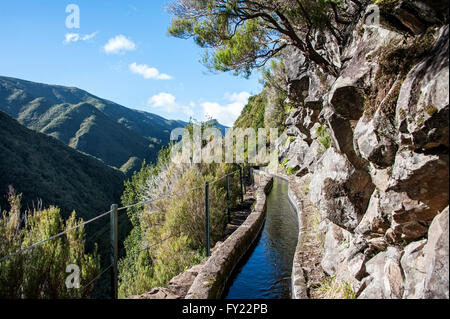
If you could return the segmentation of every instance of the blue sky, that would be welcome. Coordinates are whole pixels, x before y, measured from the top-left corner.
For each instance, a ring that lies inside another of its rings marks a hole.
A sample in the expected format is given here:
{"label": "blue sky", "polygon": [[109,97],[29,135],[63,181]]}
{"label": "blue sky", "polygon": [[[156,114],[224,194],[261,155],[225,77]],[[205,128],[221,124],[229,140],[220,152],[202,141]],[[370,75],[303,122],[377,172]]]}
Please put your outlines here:
{"label": "blue sky", "polygon": [[[108,99],[128,107],[156,113],[170,119],[188,120],[192,116],[197,119],[204,119],[206,114],[230,126],[250,96],[261,91],[258,71],[248,80],[234,76],[230,73],[212,74],[199,62],[204,52],[191,41],[168,37],[167,30],[171,16],[164,10],[169,0],[133,1],[94,1],[16,0],[0,2],[0,75],[14,77],[37,82],[78,87],[100,97]],[[66,13],[68,4],[76,4],[80,10],[79,28],[67,28],[66,21],[73,11]]]}

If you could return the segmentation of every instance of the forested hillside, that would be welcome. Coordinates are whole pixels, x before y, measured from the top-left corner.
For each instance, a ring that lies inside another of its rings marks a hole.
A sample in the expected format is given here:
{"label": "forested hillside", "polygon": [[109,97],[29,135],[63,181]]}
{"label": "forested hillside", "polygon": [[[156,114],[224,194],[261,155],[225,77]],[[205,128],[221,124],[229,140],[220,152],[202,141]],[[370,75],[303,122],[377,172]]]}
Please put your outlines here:
{"label": "forested hillside", "polygon": [[76,209],[77,215],[86,219],[91,218],[108,209],[110,204],[118,202],[123,188],[124,175],[121,171],[107,166],[99,160],[72,149],[54,138],[30,130],[20,124],[5,113],[0,112],[0,204],[2,209],[7,208],[7,200],[6,196],[10,185],[14,187],[17,193],[23,193],[22,208],[31,210],[41,198],[43,208],[52,205],[61,207],[63,217],[68,217],[72,211]]}
{"label": "forested hillside", "polygon": [[186,126],[185,122],[167,120],[157,115],[141,111],[133,110],[107,100],[99,98],[85,91],[76,88],[43,84],[7,77],[0,77],[0,110],[5,112],[29,128],[56,138],[73,148],[99,158],[107,164],[123,170],[127,174],[140,167],[143,160],[154,161],[160,148],[168,143],[172,129]]}

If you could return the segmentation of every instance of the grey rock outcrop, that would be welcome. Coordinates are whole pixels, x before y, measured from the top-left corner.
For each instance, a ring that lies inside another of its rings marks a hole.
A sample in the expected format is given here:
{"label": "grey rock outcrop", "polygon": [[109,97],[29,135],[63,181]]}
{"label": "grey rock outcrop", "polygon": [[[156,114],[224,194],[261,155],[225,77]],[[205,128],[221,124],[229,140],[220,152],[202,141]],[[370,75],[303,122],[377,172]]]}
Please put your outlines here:
{"label": "grey rock outcrop", "polygon": [[411,70],[405,80],[401,88],[397,104],[396,115],[396,120],[400,134],[400,138],[403,143],[415,149],[431,150],[440,146],[449,148],[449,97],[448,93],[449,81],[449,30],[448,25],[440,30],[437,42],[429,56]]}
{"label": "grey rock outcrop", "polygon": [[430,227],[428,237],[428,241],[424,248],[424,255],[426,272],[423,298],[449,298],[449,215],[449,208],[447,207],[441,214],[437,216]]}
{"label": "grey rock outcrop", "polygon": [[374,188],[367,173],[355,169],[343,154],[336,152],[333,148],[329,148],[320,160],[311,181],[310,192],[311,199],[321,210],[330,221],[348,230],[352,230],[357,227],[367,207],[370,196]]}
{"label": "grey rock outcrop", "polygon": [[[448,5],[441,1],[430,2],[405,0],[397,3],[391,12],[381,12],[382,25],[366,25],[363,18],[355,25],[345,44],[338,44],[329,36],[330,45],[339,45],[339,56],[333,59],[335,65],[340,65],[339,77],[324,76],[296,50],[285,57],[289,100],[296,106],[285,123],[290,140],[283,148],[279,158],[293,159],[289,166],[296,169],[298,178],[309,173],[311,180],[308,196],[321,212],[323,218],[322,227],[326,231],[321,267],[329,275],[351,284],[358,298],[449,298],[448,258],[449,152],[449,45]],[[402,32],[410,33],[409,37],[419,37],[432,34],[435,44],[401,76],[392,73],[391,86],[386,88],[385,96],[378,96],[376,101],[369,100],[368,94],[378,79],[376,75],[381,68],[380,56],[391,43],[402,43]],[[383,107],[388,100],[394,107],[388,111]],[[387,25],[396,24],[400,32]]]}
{"label": "grey rock outcrop", "polygon": [[354,134],[354,141],[356,153],[366,160],[381,168],[385,168],[393,165],[398,146],[395,142],[396,140],[396,131],[394,126],[387,118],[387,117],[378,110],[372,118],[365,116],[359,120],[356,126]]}

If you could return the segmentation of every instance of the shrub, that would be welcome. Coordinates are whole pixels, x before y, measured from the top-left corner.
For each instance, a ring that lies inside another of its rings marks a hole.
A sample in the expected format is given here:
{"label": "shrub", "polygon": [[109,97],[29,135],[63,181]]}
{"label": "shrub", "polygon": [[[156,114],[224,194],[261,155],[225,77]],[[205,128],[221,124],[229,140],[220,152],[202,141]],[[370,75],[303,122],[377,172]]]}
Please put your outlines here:
{"label": "shrub", "polygon": [[[0,262],[0,298],[15,298],[51,299],[62,298],[87,298],[93,286],[87,286],[98,274],[100,270],[100,260],[96,251],[92,254],[86,254],[84,250],[84,228],[82,226],[60,237],[51,240],[13,257]],[[0,256],[5,256],[30,245],[72,228],[82,223],[81,219],[77,221],[74,211],[66,222],[63,221],[58,208],[52,207],[40,211],[36,210],[31,214],[27,215],[23,223],[20,208],[21,195],[15,195],[14,191],[10,189],[9,200],[11,208],[9,212],[2,212],[0,220]],[[76,264],[80,269],[80,289],[68,289],[65,282],[68,275],[65,268],[70,264]]]}
{"label": "shrub", "polygon": [[188,236],[181,236],[179,237],[170,239],[166,242],[161,244],[161,245],[158,249],[159,253],[154,261],[154,274],[152,284],[152,286],[167,286],[168,282],[175,276],[196,264],[200,263],[204,256],[197,251],[185,249],[191,245]]}
{"label": "shrub", "polygon": [[[126,255],[119,263],[119,294],[121,298],[146,292],[157,286],[166,286],[171,278],[200,262],[205,255],[205,201],[204,186],[206,181],[214,181],[222,177],[228,172],[233,171],[237,168],[229,164],[209,164],[181,165],[170,162],[167,156],[169,149],[160,154],[157,164],[145,167],[127,183],[123,198],[124,204],[149,199],[163,198],[145,206],[138,206],[128,212],[133,222],[134,227],[130,235],[125,242]],[[227,219],[226,210],[226,182],[224,178],[210,185],[209,191],[211,248],[219,240],[223,239]],[[234,174],[230,179],[231,207],[235,206],[239,195],[239,174]],[[166,198],[170,194],[178,194],[177,196]]]}
{"label": "shrub", "polygon": [[325,125],[322,125],[316,129],[316,133],[318,138],[319,143],[323,146],[324,150],[327,150],[331,145],[331,137]]}

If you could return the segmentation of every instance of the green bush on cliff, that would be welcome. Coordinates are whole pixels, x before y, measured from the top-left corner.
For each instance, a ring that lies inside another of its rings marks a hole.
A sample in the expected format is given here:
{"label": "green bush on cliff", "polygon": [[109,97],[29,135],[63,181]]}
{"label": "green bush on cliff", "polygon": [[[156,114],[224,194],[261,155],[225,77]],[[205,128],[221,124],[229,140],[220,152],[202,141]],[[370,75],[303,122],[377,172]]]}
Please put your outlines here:
{"label": "green bush on cliff", "polygon": [[319,142],[323,148],[321,151],[325,151],[329,148],[331,147],[331,137],[329,132],[326,126],[324,125],[320,126],[316,129],[316,133]]}

